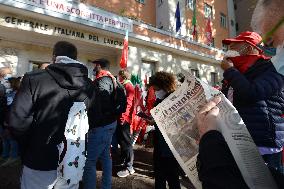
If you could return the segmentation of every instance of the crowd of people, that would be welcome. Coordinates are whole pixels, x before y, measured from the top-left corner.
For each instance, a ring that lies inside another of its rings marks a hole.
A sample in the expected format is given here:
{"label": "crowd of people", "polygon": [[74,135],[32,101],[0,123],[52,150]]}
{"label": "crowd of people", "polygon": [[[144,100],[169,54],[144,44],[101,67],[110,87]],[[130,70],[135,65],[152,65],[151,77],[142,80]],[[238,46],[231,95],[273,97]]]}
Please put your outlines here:
{"label": "crowd of people", "polygon": [[[121,69],[116,77],[110,70],[110,62],[106,59],[97,59],[92,62],[94,66],[94,80],[88,79],[88,70],[82,63],[77,60],[77,48],[71,42],[59,41],[54,45],[51,64],[41,66],[38,70],[27,73],[22,77],[12,77],[12,70],[8,68],[0,68],[0,133],[2,145],[2,153],[0,159],[0,166],[6,166],[21,162],[23,166],[21,178],[21,189],[78,189],[80,179],[85,189],[96,189],[97,162],[102,163],[102,188],[108,189],[112,188],[112,161],[111,154],[117,152],[119,143],[121,152],[120,159],[121,170],[117,173],[117,177],[126,177],[135,173],[133,143],[133,130],[132,126],[135,115],[141,118],[146,125],[154,125],[154,145],[153,160],[155,183],[155,189],[165,189],[167,185],[172,189],[181,189],[179,177],[183,173],[178,163],[151,115],[149,111],[160,103],[178,88],[178,79],[181,83],[185,80],[182,74],[176,76],[171,73],[161,71],[154,74],[147,85],[148,95],[146,99],[146,106],[141,108],[139,114],[137,107],[140,102],[135,102],[136,90],[130,79],[132,74],[126,69]],[[269,169],[279,188],[284,188],[283,152],[284,136],[284,12],[282,0],[259,0],[253,15],[252,25],[255,32],[242,32],[238,37],[222,40],[230,47],[221,64],[224,74],[223,86],[221,90],[237,109]],[[204,189],[227,188],[233,189],[248,188],[246,183],[222,135],[218,130],[217,118],[219,113],[218,105],[222,98],[215,97],[201,108],[196,115],[196,123],[199,133],[199,152],[197,163],[199,178]],[[87,118],[88,130],[85,141],[80,134],[81,121]],[[68,153],[68,147],[73,146],[75,150],[85,144],[84,152]],[[73,177],[67,177],[64,171],[66,167],[74,167]],[[68,133],[74,134],[75,139],[67,138]],[[83,170],[77,169],[82,162]],[[277,48],[274,55],[270,49]],[[59,144],[64,146],[59,153]],[[64,164],[65,159],[69,158],[68,164]],[[63,162],[62,168],[57,166]],[[71,111],[75,112],[72,119]],[[83,154],[86,158],[80,159]]]}

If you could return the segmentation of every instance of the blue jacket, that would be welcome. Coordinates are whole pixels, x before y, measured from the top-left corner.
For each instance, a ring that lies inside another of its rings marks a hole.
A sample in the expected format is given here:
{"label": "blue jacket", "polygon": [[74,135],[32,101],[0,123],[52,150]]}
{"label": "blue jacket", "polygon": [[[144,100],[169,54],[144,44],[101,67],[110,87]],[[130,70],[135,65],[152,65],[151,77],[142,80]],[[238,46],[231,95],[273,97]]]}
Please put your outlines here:
{"label": "blue jacket", "polygon": [[247,127],[251,135],[257,146],[270,147],[282,147],[284,143],[284,77],[276,71],[271,61],[260,59],[244,74],[240,73],[237,69],[231,68],[225,71],[223,75],[225,80],[229,82],[229,86],[223,88],[223,92],[226,96],[230,85],[233,89],[233,105],[235,106]]}

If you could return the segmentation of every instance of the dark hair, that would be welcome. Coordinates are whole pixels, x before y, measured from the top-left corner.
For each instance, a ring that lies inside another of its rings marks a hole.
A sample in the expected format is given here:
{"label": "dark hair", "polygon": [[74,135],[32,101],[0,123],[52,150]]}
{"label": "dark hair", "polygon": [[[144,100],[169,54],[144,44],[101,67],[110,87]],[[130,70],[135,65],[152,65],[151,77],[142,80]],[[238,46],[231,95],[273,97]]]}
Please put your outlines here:
{"label": "dark hair", "polygon": [[53,50],[53,54],[55,57],[60,56],[66,56],[72,59],[76,60],[77,58],[77,50],[76,46],[71,43],[70,43],[66,41],[61,41],[57,42],[54,46]]}
{"label": "dark hair", "polygon": [[101,58],[102,59],[97,59],[92,62],[92,63],[97,64],[99,64],[103,70],[104,69],[106,68],[109,69],[110,65],[110,63],[107,59]]}
{"label": "dark hair", "polygon": [[152,78],[149,80],[149,85],[152,86],[156,86],[165,91],[168,93],[172,92],[176,90],[176,80],[174,75],[170,73],[161,71],[162,72],[158,72],[154,75],[150,77]]}
{"label": "dark hair", "polygon": [[118,74],[120,76],[125,80],[129,80],[131,76],[128,70],[126,69],[121,69]]}
{"label": "dark hair", "polygon": [[18,78],[14,77],[9,78],[8,80],[10,83],[12,89],[16,91],[20,88],[21,81],[21,77],[16,77]]}

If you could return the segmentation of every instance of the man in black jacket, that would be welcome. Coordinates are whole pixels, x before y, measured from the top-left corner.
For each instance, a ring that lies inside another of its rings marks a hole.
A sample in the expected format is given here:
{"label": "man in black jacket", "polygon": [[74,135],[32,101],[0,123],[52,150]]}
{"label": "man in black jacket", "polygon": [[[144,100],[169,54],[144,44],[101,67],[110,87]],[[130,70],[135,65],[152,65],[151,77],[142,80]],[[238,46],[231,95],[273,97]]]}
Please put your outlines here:
{"label": "man in black jacket", "polygon": [[77,49],[72,43],[61,41],[55,44],[53,51],[53,60],[55,64],[51,64],[44,70],[39,70],[25,74],[23,78],[22,83],[13,103],[10,117],[9,124],[14,134],[20,142],[21,148],[21,154],[24,166],[21,181],[21,189],[45,189],[51,187],[55,181],[57,175],[56,171],[58,163],[59,155],[57,145],[63,141],[65,127],[69,111],[74,101],[83,101],[87,104],[91,104],[91,100],[93,91],[92,82],[88,77],[88,71],[86,67],[77,61]]}
{"label": "man in black jacket", "polygon": [[99,159],[101,163],[103,168],[102,188],[107,189],[111,189],[112,169],[112,162],[110,154],[110,148],[113,134],[114,134],[117,124],[117,115],[115,115],[115,106],[114,102],[115,90],[115,79],[113,75],[108,71],[110,64],[108,60],[104,59],[98,59],[92,62],[96,65],[94,70],[95,76],[94,85],[96,93],[96,98],[95,102],[96,106],[89,111],[88,116],[91,117],[89,125],[90,129],[88,134],[88,138],[87,149],[88,149],[86,162],[83,179],[84,183],[84,189],[91,189],[96,188],[96,164]]}

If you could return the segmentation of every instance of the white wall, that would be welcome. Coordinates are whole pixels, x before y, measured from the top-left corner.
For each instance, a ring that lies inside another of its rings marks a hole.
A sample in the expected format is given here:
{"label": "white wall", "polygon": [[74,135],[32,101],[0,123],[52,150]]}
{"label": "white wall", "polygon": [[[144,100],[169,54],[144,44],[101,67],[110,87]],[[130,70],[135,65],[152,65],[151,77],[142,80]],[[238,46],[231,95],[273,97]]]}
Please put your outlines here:
{"label": "white wall", "polygon": [[156,71],[164,71],[171,72],[176,74],[180,72],[187,73],[191,71],[191,69],[198,69],[200,77],[204,82],[210,83],[210,73],[215,71],[218,75],[218,80],[221,81],[222,77],[222,71],[219,65],[214,63],[210,63],[195,59],[191,59],[187,57],[179,55],[173,54],[172,52],[164,51],[157,49],[149,48],[145,47],[135,44],[135,46],[129,46],[129,58],[128,65],[130,70],[135,74],[140,74],[141,64],[144,59],[150,62],[156,62]]}

